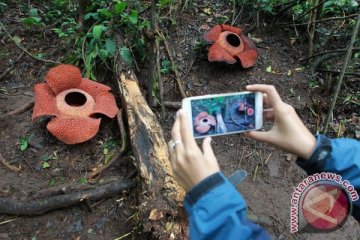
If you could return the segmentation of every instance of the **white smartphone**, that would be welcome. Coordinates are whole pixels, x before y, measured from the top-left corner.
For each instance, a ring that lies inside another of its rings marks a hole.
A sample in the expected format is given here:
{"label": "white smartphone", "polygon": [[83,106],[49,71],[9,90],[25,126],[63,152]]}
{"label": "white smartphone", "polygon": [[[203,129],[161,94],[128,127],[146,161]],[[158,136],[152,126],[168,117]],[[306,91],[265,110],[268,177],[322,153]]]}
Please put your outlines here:
{"label": "white smartphone", "polygon": [[263,95],[259,92],[240,92],[234,93],[208,95],[184,98],[182,101],[182,107],[186,113],[195,138],[202,138],[208,136],[216,136],[243,132],[260,129],[263,125]]}

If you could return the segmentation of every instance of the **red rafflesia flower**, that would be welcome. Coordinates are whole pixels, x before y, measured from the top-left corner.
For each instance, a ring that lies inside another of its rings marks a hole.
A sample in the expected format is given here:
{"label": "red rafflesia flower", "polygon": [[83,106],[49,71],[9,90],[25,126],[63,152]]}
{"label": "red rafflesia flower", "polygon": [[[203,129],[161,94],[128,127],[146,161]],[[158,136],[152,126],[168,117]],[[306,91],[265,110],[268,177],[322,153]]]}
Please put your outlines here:
{"label": "red rafflesia flower", "polygon": [[71,65],[60,65],[51,69],[45,77],[46,83],[39,83],[34,86],[35,96],[35,103],[32,118],[32,120],[40,116],[48,115],[55,116],[47,125],[47,129],[57,138],[61,141],[67,144],[75,144],[87,141],[96,135],[99,129],[101,119],[95,114],[102,114],[111,118],[115,117],[119,109],[116,104],[114,96],[110,92],[111,88],[87,79],[82,78],[79,68]]}
{"label": "red rafflesia flower", "polygon": [[216,61],[221,62],[225,62],[231,64],[235,64],[238,58],[241,63],[242,67],[247,68],[254,66],[257,60],[258,54],[256,47],[252,40],[247,37],[242,33],[242,29],[234,27],[227,25],[221,24],[215,26],[208,31],[204,36],[205,41],[214,44],[209,48],[208,60],[211,62]]}
{"label": "red rafflesia flower", "polygon": [[199,133],[204,133],[208,132],[211,128],[211,127],[216,125],[216,118],[210,115],[209,116],[207,112],[200,112],[194,120],[194,122],[195,130]]}

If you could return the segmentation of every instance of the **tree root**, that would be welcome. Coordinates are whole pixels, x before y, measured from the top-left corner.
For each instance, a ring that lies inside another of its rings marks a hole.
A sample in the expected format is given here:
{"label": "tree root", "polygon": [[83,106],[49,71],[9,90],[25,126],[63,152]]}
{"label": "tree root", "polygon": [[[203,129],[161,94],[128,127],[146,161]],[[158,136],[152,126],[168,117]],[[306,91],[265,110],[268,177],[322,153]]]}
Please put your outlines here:
{"label": "tree root", "polygon": [[6,167],[11,170],[15,172],[20,172],[21,170],[21,166],[17,167],[9,164],[6,160],[2,155],[0,152],[0,162]]}
{"label": "tree root", "polygon": [[134,188],[136,184],[134,180],[124,180],[121,182],[117,181],[112,183],[106,184],[90,190],[65,194],[34,200],[20,200],[12,198],[8,198],[0,197],[0,214],[21,215],[33,216],[36,215],[41,215],[52,210],[68,207],[78,204],[85,201],[97,201],[104,198],[110,197],[121,192],[122,191],[127,189]]}
{"label": "tree root", "polygon": [[127,148],[126,137],[126,132],[125,127],[123,121],[122,113],[122,109],[121,108],[117,114],[117,118],[118,124],[120,130],[121,140],[121,148],[111,160],[105,165],[97,169],[89,176],[88,175],[88,179],[91,179],[97,176],[101,173],[107,169],[122,156],[125,152]]}

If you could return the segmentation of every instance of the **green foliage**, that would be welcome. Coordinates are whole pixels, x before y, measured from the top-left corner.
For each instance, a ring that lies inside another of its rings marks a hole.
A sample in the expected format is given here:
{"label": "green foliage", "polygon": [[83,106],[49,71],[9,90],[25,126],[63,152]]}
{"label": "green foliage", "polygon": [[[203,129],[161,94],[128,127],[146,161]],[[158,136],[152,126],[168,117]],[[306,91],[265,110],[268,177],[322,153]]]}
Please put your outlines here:
{"label": "green foliage", "polygon": [[[345,13],[355,12],[358,8],[359,3],[355,0],[329,0],[325,1],[322,7],[321,15],[341,15]],[[284,8],[289,1],[285,0],[258,0],[253,5],[257,6],[261,11],[274,15],[281,9],[276,7],[282,5]],[[309,1],[303,1],[303,2],[295,5],[291,8],[293,15],[294,13],[295,18],[303,14],[307,11],[314,6],[311,5]]]}
{"label": "green foliage", "polygon": [[0,13],[4,12],[7,8],[7,4],[5,2],[1,1],[0,2]]}
{"label": "green foliage", "polygon": [[89,181],[85,178],[80,178],[79,181],[80,184],[87,184],[88,182]]}
{"label": "green foliage", "polygon": [[25,136],[21,138],[19,142],[20,148],[21,151],[25,151],[28,147],[28,145],[29,137],[27,136]]}
{"label": "green foliage", "polygon": [[37,8],[33,8],[29,10],[29,16],[25,18],[22,19],[22,22],[25,27],[40,26],[44,25],[41,18],[39,17],[38,10]]}
{"label": "green foliage", "polygon": [[42,162],[42,168],[44,169],[49,168],[51,167],[51,163],[50,160],[56,160],[58,159],[57,152],[55,151],[51,154],[45,154],[40,157],[40,159]]}
{"label": "green foliage", "polygon": [[51,30],[58,34],[58,37],[62,39],[66,39],[74,37],[79,29],[79,25],[78,24],[75,20],[74,18],[64,18],[60,27],[61,28],[54,28]]}

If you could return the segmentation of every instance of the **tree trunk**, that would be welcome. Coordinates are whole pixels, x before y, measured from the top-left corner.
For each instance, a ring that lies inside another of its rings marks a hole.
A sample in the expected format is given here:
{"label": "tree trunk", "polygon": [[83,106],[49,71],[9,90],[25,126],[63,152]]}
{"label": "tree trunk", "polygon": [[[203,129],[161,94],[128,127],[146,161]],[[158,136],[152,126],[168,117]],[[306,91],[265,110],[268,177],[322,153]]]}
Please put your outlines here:
{"label": "tree trunk", "polygon": [[[183,238],[182,233],[183,228],[180,223],[185,220],[183,208],[180,207],[184,196],[184,191],[175,181],[171,175],[171,171],[167,145],[164,139],[162,129],[156,117],[148,105],[140,90],[136,76],[132,70],[127,68],[119,56],[117,66],[118,84],[123,105],[127,115],[130,140],[137,167],[141,177],[141,194],[139,195],[140,217],[145,231],[150,231],[157,237],[161,239],[168,239],[172,233],[178,238]],[[118,46],[122,45],[123,41],[121,36],[118,34],[116,38]]]}

